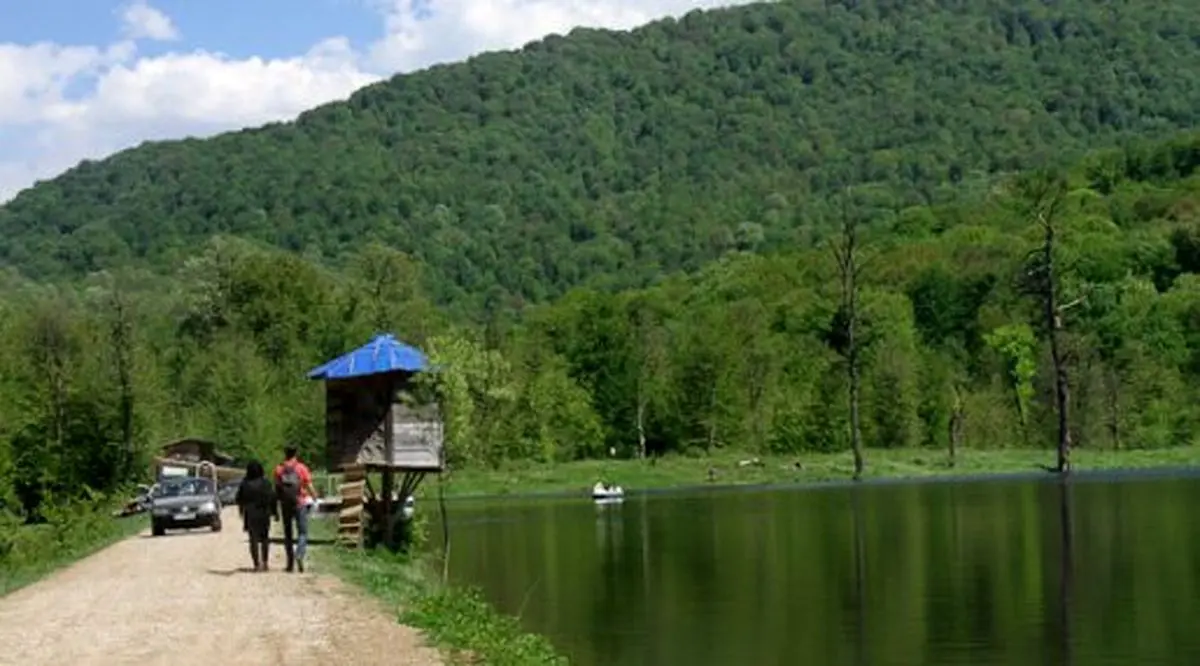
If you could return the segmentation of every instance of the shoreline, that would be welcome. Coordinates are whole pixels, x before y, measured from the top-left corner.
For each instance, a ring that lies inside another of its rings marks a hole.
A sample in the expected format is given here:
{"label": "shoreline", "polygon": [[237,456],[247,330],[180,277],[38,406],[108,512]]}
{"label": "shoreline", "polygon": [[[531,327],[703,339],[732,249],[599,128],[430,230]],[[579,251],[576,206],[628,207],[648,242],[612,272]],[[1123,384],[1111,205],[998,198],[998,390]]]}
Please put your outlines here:
{"label": "shoreline", "polygon": [[[859,487],[875,487],[899,484],[909,484],[1035,482],[1056,483],[1063,479],[1056,473],[1043,471],[959,474],[942,474],[906,477],[875,477],[856,482],[852,480],[842,480],[699,485],[668,486],[626,490],[625,499],[646,497],[709,493],[713,494],[781,490],[812,491]],[[1076,470],[1066,477],[1066,481],[1077,482],[1111,481],[1144,478],[1200,478],[1200,465],[1121,468],[1117,467]],[[446,502],[456,504],[486,501],[517,502],[522,501],[592,499],[585,490],[555,490],[489,495],[445,495]],[[435,496],[426,498],[426,501],[437,501]]]}
{"label": "shoreline", "polygon": [[[514,465],[493,469],[468,469],[447,475],[444,489],[446,502],[589,498],[588,489],[600,478],[608,478],[624,488],[627,497],[688,492],[721,492],[756,489],[808,489],[900,483],[1056,480],[1061,477],[1049,468],[1055,458],[1052,450],[1022,449],[977,450],[963,453],[953,467],[946,464],[944,453],[927,449],[869,450],[864,478],[854,482],[849,453],[790,456],[758,456],[729,450],[705,457],[664,457],[654,463],[633,459]],[[1085,480],[1113,476],[1200,475],[1200,445],[1160,449],[1137,449],[1121,451],[1074,450],[1069,479]],[[417,497],[427,502],[437,500],[437,481],[435,476],[418,490]],[[706,477],[708,468],[716,469],[716,478],[709,482]],[[740,461],[757,459],[759,464],[740,466]]]}

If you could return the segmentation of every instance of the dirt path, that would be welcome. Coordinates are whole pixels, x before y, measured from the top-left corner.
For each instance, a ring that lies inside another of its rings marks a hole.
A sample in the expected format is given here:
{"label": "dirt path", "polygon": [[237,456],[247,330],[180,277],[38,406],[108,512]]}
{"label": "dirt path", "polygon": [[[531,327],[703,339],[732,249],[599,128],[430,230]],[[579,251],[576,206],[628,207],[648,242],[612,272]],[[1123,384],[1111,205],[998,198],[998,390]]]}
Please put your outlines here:
{"label": "dirt path", "polygon": [[417,631],[397,624],[395,615],[326,574],[284,574],[282,545],[272,545],[272,571],[263,575],[245,571],[250,555],[235,510],[226,510],[224,532],[173,532],[156,539],[145,533],[119,543],[0,600],[0,664],[89,666],[94,665],[242,665],[435,665],[441,662],[436,652],[424,646]]}

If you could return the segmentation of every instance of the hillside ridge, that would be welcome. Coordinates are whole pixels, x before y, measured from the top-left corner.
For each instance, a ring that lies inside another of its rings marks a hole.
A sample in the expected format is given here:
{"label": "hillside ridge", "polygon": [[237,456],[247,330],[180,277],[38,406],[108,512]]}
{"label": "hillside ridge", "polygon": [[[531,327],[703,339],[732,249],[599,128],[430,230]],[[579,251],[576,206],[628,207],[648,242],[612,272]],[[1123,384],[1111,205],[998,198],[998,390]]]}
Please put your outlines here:
{"label": "hillside ridge", "polygon": [[882,210],[943,203],[981,191],[995,175],[1195,125],[1200,119],[1200,46],[1188,36],[1200,33],[1200,17],[1182,5],[1101,7],[1079,0],[1059,2],[823,2],[801,1],[691,12],[625,32],[581,29],[524,46],[394,77],[285,122],[204,139],[147,144],[77,168],[23,192],[0,210],[0,261],[36,279],[57,279],[125,265],[174,271],[201,241],[218,234],[238,236],[334,261],[370,240],[401,250],[423,263],[434,300],[475,310],[486,304],[544,301],[580,284],[614,288],[640,286],[670,271],[691,271],[733,249],[758,251],[809,244],[822,234],[826,195],[848,184],[871,184]]}

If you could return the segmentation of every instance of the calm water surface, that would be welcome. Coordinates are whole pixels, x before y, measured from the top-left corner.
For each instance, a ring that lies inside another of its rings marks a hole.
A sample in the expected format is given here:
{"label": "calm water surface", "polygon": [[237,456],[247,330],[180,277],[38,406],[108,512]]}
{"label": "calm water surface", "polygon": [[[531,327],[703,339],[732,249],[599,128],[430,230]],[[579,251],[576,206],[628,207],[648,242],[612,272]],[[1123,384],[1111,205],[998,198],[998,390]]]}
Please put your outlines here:
{"label": "calm water surface", "polygon": [[815,489],[712,492],[628,498],[623,505],[596,507],[588,500],[495,501],[484,505],[460,504],[452,512],[452,577],[480,587],[502,611],[521,616],[525,628],[548,636],[574,663],[584,666],[794,664],[1025,664],[1200,664],[1200,514],[1200,479],[1078,480],[1066,484],[1050,481],[901,484]]}

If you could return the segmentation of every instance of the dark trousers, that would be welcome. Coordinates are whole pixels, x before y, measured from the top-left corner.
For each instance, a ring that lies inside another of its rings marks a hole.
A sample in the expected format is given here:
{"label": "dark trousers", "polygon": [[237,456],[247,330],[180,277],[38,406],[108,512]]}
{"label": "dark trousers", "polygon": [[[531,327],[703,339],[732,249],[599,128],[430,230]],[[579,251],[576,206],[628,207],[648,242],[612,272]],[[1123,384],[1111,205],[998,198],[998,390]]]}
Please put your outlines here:
{"label": "dark trousers", "polygon": [[261,524],[256,524],[252,523],[247,525],[247,531],[249,542],[249,547],[252,559],[255,569],[267,568],[269,557],[269,522],[264,522]]}
{"label": "dark trousers", "polygon": [[288,570],[292,569],[294,564],[298,560],[302,563],[306,554],[308,535],[308,507],[282,506],[281,511],[281,516],[284,534],[284,545]]}

